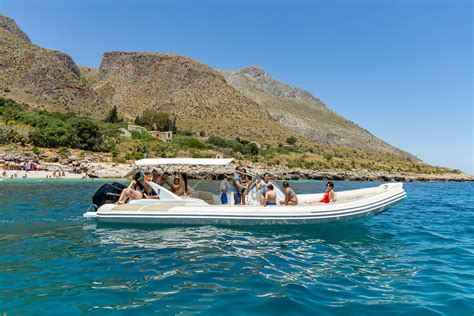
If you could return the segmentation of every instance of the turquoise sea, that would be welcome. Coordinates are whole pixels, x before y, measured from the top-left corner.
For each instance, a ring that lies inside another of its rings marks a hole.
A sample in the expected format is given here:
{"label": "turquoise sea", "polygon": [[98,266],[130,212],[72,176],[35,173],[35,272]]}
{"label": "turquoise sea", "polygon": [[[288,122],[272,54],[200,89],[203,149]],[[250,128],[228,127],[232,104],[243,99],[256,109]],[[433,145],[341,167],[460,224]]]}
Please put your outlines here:
{"label": "turquoise sea", "polygon": [[[372,315],[474,315],[474,183],[409,183],[405,185],[408,198],[388,211],[365,222],[304,227],[233,228],[229,227],[168,227],[158,228],[98,226],[93,222],[84,222],[81,216],[90,203],[91,194],[105,181],[97,180],[0,180],[0,315],[147,315],[151,314],[262,315]],[[323,191],[323,181],[299,181],[292,183],[297,192]],[[336,182],[336,190],[365,187],[376,184],[367,182]],[[200,186],[216,189],[218,182],[206,182]]]}

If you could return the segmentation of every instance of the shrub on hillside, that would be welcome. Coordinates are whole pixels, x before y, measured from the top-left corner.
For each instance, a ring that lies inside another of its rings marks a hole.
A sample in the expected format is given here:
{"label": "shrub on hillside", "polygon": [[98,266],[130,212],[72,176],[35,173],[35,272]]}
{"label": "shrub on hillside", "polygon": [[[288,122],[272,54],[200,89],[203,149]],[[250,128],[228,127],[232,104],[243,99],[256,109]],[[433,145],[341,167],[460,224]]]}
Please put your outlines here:
{"label": "shrub on hillside", "polygon": [[182,146],[183,148],[188,149],[205,149],[206,147],[206,145],[200,140],[196,138],[190,137],[176,137],[175,139],[176,143]]}
{"label": "shrub on hillside", "polygon": [[245,140],[238,138],[232,140],[228,140],[215,135],[211,135],[208,139],[208,144],[212,145],[218,149],[230,148],[234,154],[236,153],[240,153],[244,155],[258,155],[259,151],[258,145],[256,143]]}
{"label": "shrub on hillside", "polygon": [[151,134],[145,131],[141,132],[142,131],[131,131],[132,139],[144,141],[151,141],[155,139]]}
{"label": "shrub on hillside", "polygon": [[70,153],[69,149],[65,147],[61,147],[60,149],[59,147],[58,153],[61,158],[64,159],[69,158],[67,157],[71,154]]}
{"label": "shrub on hillside", "polygon": [[167,158],[174,157],[175,157],[176,153],[176,149],[171,143],[167,142],[160,141],[154,146],[153,150],[154,150],[157,157]]}
{"label": "shrub on hillside", "polygon": [[47,127],[37,128],[33,131],[29,133],[29,140],[34,146],[41,147],[55,148],[56,147],[68,146],[68,133],[69,131],[66,125],[60,126],[53,126]]}
{"label": "shrub on hillside", "polygon": [[38,155],[42,154],[42,152],[38,147],[34,146],[33,145],[32,150],[33,154]]}
{"label": "shrub on hillside", "polygon": [[0,144],[6,145],[15,143],[19,142],[22,135],[19,135],[15,130],[8,128],[5,129],[0,127]]}
{"label": "shrub on hillside", "polygon": [[297,138],[293,136],[291,136],[287,138],[286,142],[290,145],[295,145],[297,141]]}

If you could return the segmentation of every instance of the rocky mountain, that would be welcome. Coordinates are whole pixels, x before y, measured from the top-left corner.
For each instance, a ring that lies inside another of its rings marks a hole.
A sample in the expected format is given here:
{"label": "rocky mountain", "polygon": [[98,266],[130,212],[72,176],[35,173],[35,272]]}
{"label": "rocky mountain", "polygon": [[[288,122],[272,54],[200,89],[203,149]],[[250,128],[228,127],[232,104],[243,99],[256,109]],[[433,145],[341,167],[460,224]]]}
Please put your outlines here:
{"label": "rocky mountain", "polygon": [[388,153],[415,159],[409,154],[389,145],[326,107],[323,102],[304,90],[291,87],[270,77],[262,68],[255,66],[247,67],[237,71],[218,71],[187,57],[171,54],[151,53],[115,52],[105,53],[99,69],[77,66],[70,56],[62,52],[43,48],[34,45],[25,33],[10,18],[0,15],[0,95],[43,109],[59,111],[71,111],[82,114],[104,117],[112,106],[117,106],[121,116],[131,121],[148,108],[170,112],[176,117],[179,129],[218,135],[228,138],[239,137],[263,143],[284,143],[289,136],[296,136],[301,144],[309,145],[316,143]]}
{"label": "rocky mountain", "polygon": [[264,143],[283,141],[288,137],[297,133],[288,130],[279,124],[267,124],[272,118],[262,109],[261,105],[247,98],[227,83],[223,76],[217,71],[203,64],[189,58],[177,55],[156,53],[141,53],[111,52],[105,53],[93,88],[108,104],[117,106],[120,112],[132,119],[141,113],[145,108],[151,108],[172,113],[177,119],[178,128],[198,132],[202,131],[227,137],[233,137],[238,136]]}
{"label": "rocky mountain", "polygon": [[31,43],[31,41],[27,35],[27,34],[22,31],[15,22],[14,20],[6,16],[0,15],[0,29],[12,34],[26,42]]}
{"label": "rocky mountain", "polygon": [[227,82],[248,98],[259,104],[268,111],[273,120],[305,137],[318,143],[386,152],[417,159],[412,155],[388,144],[355,124],[347,120],[325,106],[323,102],[305,90],[292,87],[271,77],[260,66],[249,66],[236,71],[221,71]]}
{"label": "rocky mountain", "polygon": [[81,81],[79,69],[70,56],[62,52],[42,48],[32,44],[28,37],[16,24],[13,20],[0,14],[0,86],[4,96],[28,103],[39,108],[54,110],[69,110],[84,114],[91,113],[106,105],[93,90],[88,87]]}

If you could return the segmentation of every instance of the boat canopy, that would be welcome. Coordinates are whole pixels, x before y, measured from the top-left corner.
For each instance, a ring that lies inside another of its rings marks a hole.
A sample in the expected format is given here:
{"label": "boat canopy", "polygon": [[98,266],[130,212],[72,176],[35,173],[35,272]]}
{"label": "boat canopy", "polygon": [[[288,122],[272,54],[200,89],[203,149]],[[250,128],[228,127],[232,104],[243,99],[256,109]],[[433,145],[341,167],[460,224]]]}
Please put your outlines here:
{"label": "boat canopy", "polygon": [[142,159],[135,162],[136,166],[142,167],[143,166],[170,165],[202,165],[217,166],[226,165],[233,161],[233,158],[145,158],[147,159]]}

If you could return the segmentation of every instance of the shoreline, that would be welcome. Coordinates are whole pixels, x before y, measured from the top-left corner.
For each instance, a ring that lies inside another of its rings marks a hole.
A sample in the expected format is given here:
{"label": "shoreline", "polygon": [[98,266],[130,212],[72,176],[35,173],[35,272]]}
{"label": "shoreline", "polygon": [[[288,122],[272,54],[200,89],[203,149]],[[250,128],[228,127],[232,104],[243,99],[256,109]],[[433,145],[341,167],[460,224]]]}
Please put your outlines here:
{"label": "shoreline", "polygon": [[[65,172],[64,176],[54,176],[53,171],[40,170],[36,171],[12,170],[7,170],[0,168],[0,179],[8,180],[13,179],[11,180],[24,179],[82,179],[86,177],[86,173],[77,173]],[[6,172],[6,176],[2,176],[4,171]]]}
{"label": "shoreline", "polygon": [[[267,172],[271,174],[273,178],[281,180],[325,180],[399,182],[474,182],[474,176],[463,173],[452,173],[428,174],[397,171],[393,172],[362,169],[349,170],[345,169],[317,170],[276,166],[268,166],[263,164],[244,162],[234,163],[223,166],[184,166],[144,167],[143,171],[150,172],[155,168],[160,172],[167,171],[171,173],[186,172],[190,179],[223,179],[225,174],[233,174],[237,165],[242,164],[248,171],[262,175]],[[65,175],[58,178],[80,179],[85,178],[125,178],[131,175],[135,167],[134,163],[120,163],[110,162],[111,158],[93,154],[82,157],[72,155],[65,157],[57,154],[37,155],[30,152],[18,152],[10,153],[0,152],[0,179],[11,179],[11,175],[18,174],[14,179],[22,179],[25,175],[24,167],[26,162],[34,162],[40,170],[26,172],[26,178],[56,179],[59,172]],[[1,176],[6,169],[7,177]]]}
{"label": "shoreline", "polygon": [[[474,181],[474,177],[466,174],[456,174],[452,173],[446,174],[427,174],[401,173],[390,173],[377,171],[361,170],[354,170],[350,171],[344,170],[321,170],[299,169],[300,168],[291,169],[284,167],[255,167],[245,166],[249,169],[260,174],[267,172],[271,174],[275,179],[282,180],[313,180],[356,181],[396,182],[470,182]],[[221,168],[216,168],[194,167],[186,168],[189,179],[208,179],[211,177],[218,180],[223,179],[223,174],[228,173],[233,174],[234,170],[237,165],[231,165]],[[170,172],[178,172],[180,168],[166,168]]]}
{"label": "shoreline", "polygon": [[[276,167],[254,166],[247,166],[247,168],[253,172],[260,174],[267,172],[271,174],[275,179],[282,180],[308,180],[363,181],[390,182],[470,182],[474,181],[474,177],[466,174],[426,174],[404,173],[400,172],[392,173],[378,171],[362,170],[327,170],[291,169],[284,167]],[[79,169],[69,165],[52,164],[52,165],[42,165],[51,169],[49,170],[29,171],[19,170],[7,170],[0,167],[0,179],[90,179],[94,178],[103,179],[108,179],[127,178],[135,166],[131,164],[103,163],[90,163],[84,166]],[[181,168],[174,166],[168,167],[164,170],[173,173],[185,171],[188,175],[189,179],[210,180],[222,180],[225,174],[233,173],[237,165],[232,164],[227,166],[189,166],[186,168]],[[57,176],[58,172],[53,172],[59,168],[64,171],[64,176]],[[152,172],[153,167],[143,168],[148,172]],[[2,176],[5,170],[7,176]],[[157,170],[162,171],[162,169],[157,168]]]}

